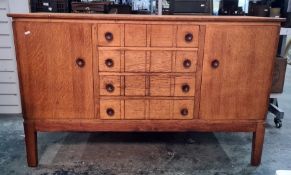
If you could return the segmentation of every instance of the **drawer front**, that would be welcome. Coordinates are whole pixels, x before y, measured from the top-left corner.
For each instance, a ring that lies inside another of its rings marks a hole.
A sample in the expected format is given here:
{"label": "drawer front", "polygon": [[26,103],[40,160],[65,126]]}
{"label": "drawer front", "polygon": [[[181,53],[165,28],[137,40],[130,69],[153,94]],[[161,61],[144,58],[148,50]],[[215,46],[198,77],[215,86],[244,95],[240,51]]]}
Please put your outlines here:
{"label": "drawer front", "polygon": [[146,70],[146,51],[125,51],[125,72],[145,72]]}
{"label": "drawer front", "polygon": [[125,119],[145,119],[146,109],[146,107],[145,100],[125,100]]}
{"label": "drawer front", "polygon": [[147,32],[146,25],[130,24],[126,24],[125,27],[125,46],[134,47],[145,47],[147,44]]}
{"label": "drawer front", "polygon": [[172,51],[151,51],[150,69],[151,72],[171,72],[172,68]]}
{"label": "drawer front", "polygon": [[98,24],[98,36],[97,38],[99,47],[100,46],[121,46],[121,31],[122,25],[120,24]]}
{"label": "drawer front", "polygon": [[177,47],[198,47],[199,35],[199,26],[191,25],[178,25],[177,34]]}
{"label": "drawer front", "polygon": [[99,58],[99,71],[101,72],[105,71],[110,72],[120,72],[120,51],[105,51],[101,50],[98,52]]}
{"label": "drawer front", "polygon": [[171,119],[171,100],[150,100],[150,119]]}
{"label": "drawer front", "polygon": [[174,26],[172,25],[151,25],[151,34],[150,32],[151,38],[151,46],[154,47],[172,47],[173,45],[174,35],[175,37],[174,30]]}
{"label": "drawer front", "polygon": [[101,99],[100,102],[100,118],[103,119],[121,119],[121,101],[119,100],[105,100]]}
{"label": "drawer front", "polygon": [[177,51],[176,54],[176,59],[175,68],[176,72],[196,72],[197,55],[197,51]]}
{"label": "drawer front", "polygon": [[145,76],[125,76],[125,95],[128,96],[145,96],[146,90],[146,80]]}
{"label": "drawer front", "polygon": [[170,96],[171,94],[171,77],[169,76],[151,76],[150,79],[150,96]]}
{"label": "drawer front", "polygon": [[121,83],[120,76],[100,76],[100,95],[115,96],[119,96],[121,91],[120,85]]}
{"label": "drawer front", "polygon": [[194,96],[195,94],[195,78],[191,76],[178,76],[176,77],[175,78],[175,88],[174,95],[177,96]]}
{"label": "drawer front", "polygon": [[174,100],[174,106],[173,119],[193,119],[194,112],[193,107],[194,109],[194,101],[192,100]]}

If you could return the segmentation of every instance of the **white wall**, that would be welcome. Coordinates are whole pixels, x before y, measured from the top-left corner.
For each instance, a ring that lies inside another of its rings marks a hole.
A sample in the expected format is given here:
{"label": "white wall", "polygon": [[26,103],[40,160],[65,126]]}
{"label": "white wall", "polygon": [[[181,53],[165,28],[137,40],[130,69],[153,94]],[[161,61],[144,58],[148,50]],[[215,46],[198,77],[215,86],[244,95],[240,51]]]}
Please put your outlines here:
{"label": "white wall", "polygon": [[0,114],[21,113],[21,105],[20,100],[19,85],[17,73],[16,58],[14,46],[13,35],[11,23],[11,19],[7,17],[7,13],[25,13],[29,12],[29,5],[28,0],[0,0]]}

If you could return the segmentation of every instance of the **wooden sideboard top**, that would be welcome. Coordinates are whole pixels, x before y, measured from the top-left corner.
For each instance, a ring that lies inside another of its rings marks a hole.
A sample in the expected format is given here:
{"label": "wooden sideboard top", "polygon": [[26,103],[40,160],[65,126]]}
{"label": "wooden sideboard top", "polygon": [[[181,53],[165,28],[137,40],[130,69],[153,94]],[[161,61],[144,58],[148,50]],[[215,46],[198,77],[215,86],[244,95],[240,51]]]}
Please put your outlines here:
{"label": "wooden sideboard top", "polygon": [[160,16],[156,15],[135,15],[125,14],[127,15],[121,14],[84,14],[62,13],[29,13],[17,14],[13,13],[15,14],[8,14],[9,17],[13,17],[14,20],[18,18],[22,18],[43,19],[72,19],[95,20],[135,20],[158,21],[183,21],[196,22],[194,21],[201,22],[209,22],[207,21],[214,22],[284,22],[285,18],[262,17],[240,16],[191,16],[187,15],[183,16],[179,15],[164,15]]}

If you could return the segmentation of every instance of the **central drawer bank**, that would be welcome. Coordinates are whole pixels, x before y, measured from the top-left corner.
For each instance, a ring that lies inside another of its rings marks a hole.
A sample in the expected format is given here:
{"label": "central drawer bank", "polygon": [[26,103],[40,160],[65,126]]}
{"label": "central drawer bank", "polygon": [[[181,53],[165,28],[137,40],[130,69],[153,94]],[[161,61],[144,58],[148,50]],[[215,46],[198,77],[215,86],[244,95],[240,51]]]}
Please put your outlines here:
{"label": "central drawer bank", "polygon": [[44,131],[151,131],[164,131],[253,132],[253,139],[251,165],[260,165],[265,129],[264,124],[272,76],[273,63],[276,52],[281,19],[252,17],[174,16],[97,15],[62,14],[12,14],[18,65],[21,88],[28,166],[37,166],[37,131]]}

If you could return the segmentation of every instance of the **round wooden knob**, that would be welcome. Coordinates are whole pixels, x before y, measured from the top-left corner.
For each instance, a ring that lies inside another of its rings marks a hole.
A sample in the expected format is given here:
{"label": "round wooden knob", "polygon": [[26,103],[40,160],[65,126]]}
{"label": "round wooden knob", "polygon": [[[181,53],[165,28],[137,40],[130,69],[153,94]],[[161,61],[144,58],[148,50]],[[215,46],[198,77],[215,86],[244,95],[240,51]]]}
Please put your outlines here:
{"label": "round wooden knob", "polygon": [[191,60],[187,59],[185,59],[183,63],[184,68],[190,68],[191,66]]}
{"label": "round wooden knob", "polygon": [[109,58],[105,60],[105,62],[106,66],[110,68],[114,66],[114,63],[112,59]]}
{"label": "round wooden knob", "polygon": [[187,33],[185,36],[185,41],[187,42],[191,42],[193,40],[193,36],[192,33]]}
{"label": "round wooden knob", "polygon": [[110,32],[106,32],[105,35],[105,39],[108,41],[112,41],[113,39],[113,34]]}
{"label": "round wooden knob", "polygon": [[114,87],[112,84],[106,84],[106,90],[111,93],[112,92],[113,92],[115,88]]}
{"label": "round wooden knob", "polygon": [[108,116],[114,116],[114,112],[115,113],[113,109],[111,108],[107,108],[106,112]]}
{"label": "round wooden knob", "polygon": [[85,61],[81,58],[77,58],[76,61],[77,66],[82,68],[83,67],[85,66]]}
{"label": "round wooden knob", "polygon": [[216,59],[211,62],[211,66],[214,68],[218,68],[219,66],[219,61]]}
{"label": "round wooden knob", "polygon": [[182,116],[187,116],[188,114],[188,109],[187,108],[183,108],[183,110],[182,108],[180,112]]}
{"label": "round wooden knob", "polygon": [[185,85],[182,85],[182,91],[186,93],[189,92],[190,88],[191,87],[187,84],[183,84]]}

